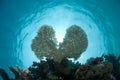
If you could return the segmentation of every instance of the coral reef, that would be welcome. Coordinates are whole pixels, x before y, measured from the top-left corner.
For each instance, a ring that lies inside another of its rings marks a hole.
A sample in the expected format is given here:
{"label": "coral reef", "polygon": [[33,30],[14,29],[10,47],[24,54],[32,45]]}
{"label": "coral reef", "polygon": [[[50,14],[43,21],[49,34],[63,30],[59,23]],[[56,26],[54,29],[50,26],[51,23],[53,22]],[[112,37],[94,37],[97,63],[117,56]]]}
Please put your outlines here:
{"label": "coral reef", "polygon": [[86,50],[88,45],[88,41],[87,36],[83,29],[79,26],[75,25],[73,25],[66,30],[65,38],[64,38],[62,43],[58,46],[61,46],[59,48],[62,53],[64,53],[65,57],[72,58],[76,59],[75,60],[79,58],[82,53]]}
{"label": "coral reef", "polygon": [[107,55],[103,55],[100,57],[92,58],[88,59],[86,63],[85,64],[81,64],[78,62],[71,62],[73,61],[66,59],[68,58],[64,58],[60,61],[62,62],[58,62],[53,59],[50,59],[42,60],[39,62],[33,62],[33,65],[29,67],[29,68],[25,70],[21,70],[17,65],[16,68],[10,67],[8,68],[15,74],[15,78],[14,79],[10,79],[8,75],[4,69],[0,68],[0,75],[2,76],[3,80],[120,80],[120,56],[118,57],[117,57],[113,54],[109,54]]}
{"label": "coral reef", "polygon": [[33,40],[31,46],[32,49],[37,57],[40,59],[44,57],[46,57],[52,59],[53,59],[60,62],[61,61],[63,57],[78,59],[83,52],[87,49],[88,43],[87,36],[83,29],[79,26],[75,25],[73,25],[66,30],[66,34],[64,39],[63,42],[58,45],[57,46],[57,41],[55,37],[55,33],[54,29],[50,26],[46,25],[42,25],[44,26],[41,26],[36,36]]}
{"label": "coral reef", "polygon": [[2,76],[3,80],[10,80],[9,76],[8,75],[4,69],[0,68],[0,75]]}
{"label": "coral reef", "polygon": [[103,57],[104,57],[106,62],[109,62],[113,64],[113,70],[114,76],[115,76],[117,80],[120,80],[120,54],[117,58],[113,53],[106,55],[103,55]]}
{"label": "coral reef", "polygon": [[57,47],[56,49],[57,45],[57,41],[55,37],[55,33],[54,29],[50,26],[46,25],[45,25],[41,26],[41,27],[38,32],[36,37],[34,38],[32,42],[31,47],[35,54],[39,59],[43,58],[44,56],[48,58],[52,58],[53,56],[53,55],[57,54]]}
{"label": "coral reef", "polygon": [[82,64],[78,62],[75,63],[68,59],[69,58],[73,58],[76,60],[86,49],[88,45],[87,35],[86,34],[80,27],[76,25],[72,25],[71,27],[67,29],[67,32],[63,41],[63,42],[58,45],[55,37],[55,33],[54,29],[50,26],[46,25],[42,25],[37,35],[33,41],[31,46],[33,51],[34,51],[36,56],[40,59],[44,57],[46,57],[46,60],[40,60],[40,62],[33,62],[32,66],[25,70],[20,69],[17,65],[16,68],[10,67],[9,68],[11,72],[15,75],[15,76],[16,77],[11,79],[4,69],[2,68],[0,68],[0,76],[4,79],[2,80],[120,80],[120,56],[117,57],[113,54],[102,55],[101,57],[91,58],[87,60],[85,64]]}
{"label": "coral reef", "polygon": [[97,80],[95,79],[100,80],[115,80],[113,79],[114,77],[112,74],[113,68],[112,63],[108,62],[107,63],[102,61],[101,58],[97,58],[95,59],[89,64],[85,64],[80,67],[76,72],[76,80]]}
{"label": "coral reef", "polygon": [[17,65],[16,68],[10,67],[9,68],[11,71],[11,73],[12,71],[15,76],[15,78],[13,79],[11,79],[4,69],[0,68],[0,74],[3,79],[4,80],[31,80],[30,76],[29,75],[29,70],[28,69],[24,70],[21,70]]}
{"label": "coral reef", "polygon": [[[68,59],[64,58],[60,63],[56,62],[55,61],[51,59],[47,59],[47,61],[42,61],[39,63],[34,62],[32,66],[29,68],[32,79],[35,80],[39,79],[40,80],[73,80],[74,76],[73,78],[75,71],[76,71],[74,67],[71,65],[70,66],[70,61]],[[78,68],[75,63],[74,66],[76,66],[76,69]]]}

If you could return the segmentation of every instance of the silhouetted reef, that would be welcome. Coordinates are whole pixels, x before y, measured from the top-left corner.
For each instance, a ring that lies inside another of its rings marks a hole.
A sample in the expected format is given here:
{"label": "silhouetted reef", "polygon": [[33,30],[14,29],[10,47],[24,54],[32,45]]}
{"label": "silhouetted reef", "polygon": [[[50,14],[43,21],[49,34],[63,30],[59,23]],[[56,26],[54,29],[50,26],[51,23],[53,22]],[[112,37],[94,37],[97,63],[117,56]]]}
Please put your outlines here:
{"label": "silhouetted reef", "polygon": [[107,55],[102,55],[101,57],[91,58],[87,60],[85,64],[80,64],[82,63],[76,62],[76,63],[71,61],[66,58],[64,58],[59,62],[52,60],[54,59],[49,59],[43,60],[39,62],[33,62],[32,66],[25,70],[21,70],[17,65],[16,68],[10,67],[9,68],[13,73],[15,76],[15,78],[11,79],[4,69],[0,68],[0,74],[3,79],[4,80],[120,80],[120,56],[117,57],[113,54],[109,54]]}

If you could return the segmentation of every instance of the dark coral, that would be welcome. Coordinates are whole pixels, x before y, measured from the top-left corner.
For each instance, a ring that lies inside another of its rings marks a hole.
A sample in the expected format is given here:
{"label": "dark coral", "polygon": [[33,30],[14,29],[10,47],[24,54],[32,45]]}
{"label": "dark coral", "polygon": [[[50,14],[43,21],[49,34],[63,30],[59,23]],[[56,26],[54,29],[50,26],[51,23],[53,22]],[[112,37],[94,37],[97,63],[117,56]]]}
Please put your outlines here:
{"label": "dark coral", "polygon": [[[73,80],[74,76],[74,74],[77,68],[79,67],[78,64],[73,63],[68,60],[69,59],[64,58],[59,64],[59,62],[55,62],[55,61],[51,59],[47,59],[47,61],[42,61],[39,63],[34,62],[32,66],[29,68],[32,79],[35,80],[39,79],[42,80]],[[71,62],[72,64],[73,65],[70,64]],[[52,79],[53,78],[55,79]]]}
{"label": "dark coral", "polygon": [[120,54],[117,58],[114,54],[109,54],[107,55],[103,55],[105,59],[105,61],[109,62],[113,64],[113,72],[114,74],[113,75],[117,78],[115,79],[120,80]]}
{"label": "dark coral", "polygon": [[[79,68],[78,69],[76,72],[76,80],[97,80],[95,79],[100,80],[113,80],[114,76],[113,78],[112,72],[113,68],[112,64],[108,62],[109,63],[99,62],[100,60],[99,59],[101,58],[96,58],[93,62],[92,64],[92,65],[87,64],[83,65]],[[94,63],[95,61],[95,64],[93,64]]]}
{"label": "dark coral", "polygon": [[29,71],[27,70],[22,71],[17,65],[16,68],[10,67],[9,68],[11,71],[11,73],[12,71],[15,76],[15,78],[13,79],[10,78],[4,69],[0,68],[0,74],[3,79],[4,80],[31,80],[30,76],[29,75]]}
{"label": "dark coral", "polygon": [[109,55],[102,55],[101,57],[93,58],[88,59],[86,63],[85,64],[81,64],[78,62],[71,62],[73,61],[66,59],[68,58],[64,58],[60,61],[62,62],[57,62],[52,59],[41,60],[40,62],[33,62],[33,65],[29,67],[29,68],[25,70],[21,70],[18,66],[16,68],[10,67],[8,68],[15,74],[15,78],[14,79],[10,79],[10,78],[4,69],[0,68],[0,75],[2,76],[3,80],[120,80],[120,56],[118,57],[112,54],[107,54]]}
{"label": "dark coral", "polygon": [[4,69],[0,68],[0,75],[2,76],[3,80],[10,80],[9,76],[8,75]]}

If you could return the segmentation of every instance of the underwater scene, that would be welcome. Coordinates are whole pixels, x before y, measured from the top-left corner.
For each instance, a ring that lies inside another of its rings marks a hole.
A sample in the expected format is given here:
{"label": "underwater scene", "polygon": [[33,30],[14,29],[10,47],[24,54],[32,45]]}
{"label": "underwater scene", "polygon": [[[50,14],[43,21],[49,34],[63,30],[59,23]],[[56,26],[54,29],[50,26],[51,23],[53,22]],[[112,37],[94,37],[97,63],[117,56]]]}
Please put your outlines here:
{"label": "underwater scene", "polygon": [[0,0],[0,80],[120,80],[120,0]]}

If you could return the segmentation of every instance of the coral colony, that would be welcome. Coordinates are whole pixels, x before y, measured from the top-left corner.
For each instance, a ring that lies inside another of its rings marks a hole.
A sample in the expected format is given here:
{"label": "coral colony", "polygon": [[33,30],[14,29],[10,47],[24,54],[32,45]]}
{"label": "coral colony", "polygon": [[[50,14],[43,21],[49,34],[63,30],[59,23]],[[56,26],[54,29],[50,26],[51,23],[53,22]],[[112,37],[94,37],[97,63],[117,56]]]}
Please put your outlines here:
{"label": "coral colony", "polygon": [[[15,76],[16,77],[11,79],[4,69],[0,68],[0,74],[3,79],[4,80],[120,80],[120,56],[118,57],[117,58],[114,54],[102,55],[101,57],[91,58],[87,60],[85,64],[81,64],[78,62],[75,63],[67,58],[74,58],[74,60],[78,59],[82,53],[86,50],[88,45],[88,41],[86,33],[79,27],[81,26],[73,25],[67,29],[65,37],[63,41],[63,42],[58,45],[57,46],[57,41],[55,37],[55,33],[54,29],[50,26],[46,25],[43,25],[38,32],[37,36],[33,39],[31,46],[31,47],[35,54],[40,60],[40,62],[33,62],[32,66],[25,70],[21,70],[17,65],[16,68],[10,67],[9,68],[13,73]],[[42,60],[43,57],[46,57],[46,60]]]}
{"label": "coral colony", "polygon": [[35,53],[35,54],[39,59],[43,58],[44,55],[45,57],[59,61],[62,61],[60,60],[64,57],[78,59],[82,52],[83,53],[85,51],[88,45],[87,35],[86,34],[79,26],[75,25],[74,25],[67,29],[65,37],[63,40],[63,42],[58,45],[57,46],[57,41],[55,37],[55,33],[54,29],[50,26],[46,25],[43,25],[38,32],[37,36],[36,36],[34,40],[33,38],[32,46],[31,44],[32,49]]}

